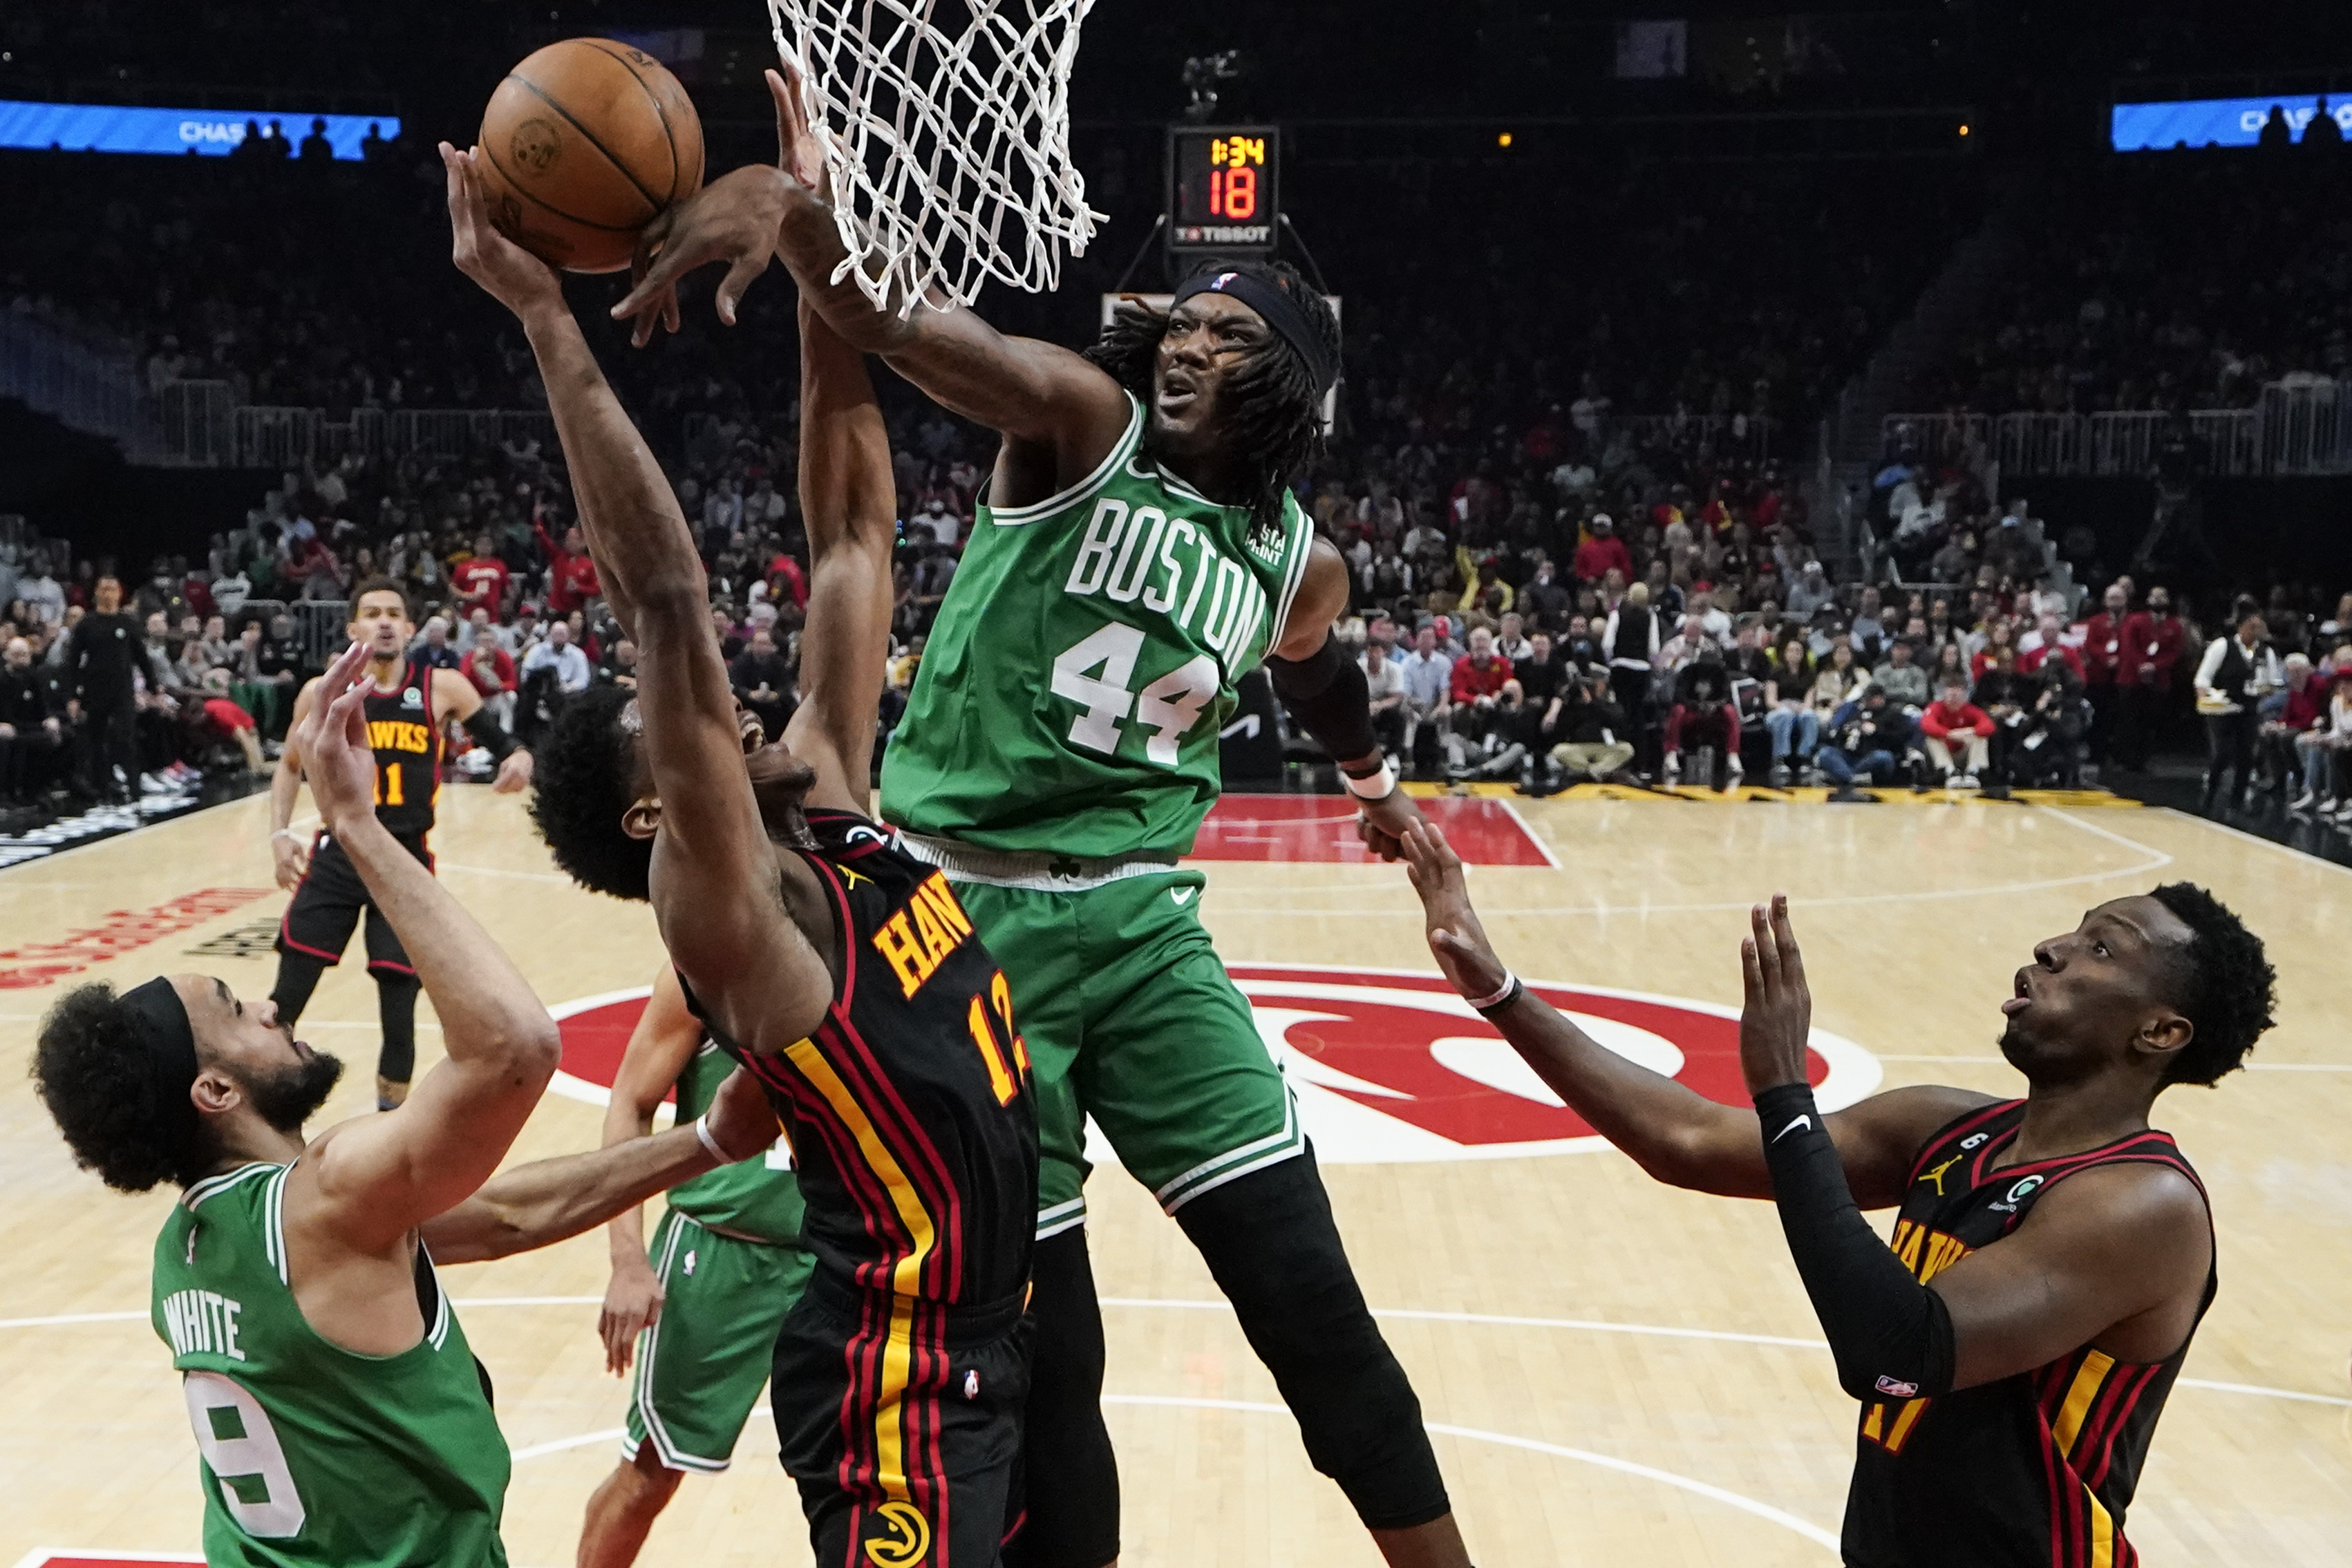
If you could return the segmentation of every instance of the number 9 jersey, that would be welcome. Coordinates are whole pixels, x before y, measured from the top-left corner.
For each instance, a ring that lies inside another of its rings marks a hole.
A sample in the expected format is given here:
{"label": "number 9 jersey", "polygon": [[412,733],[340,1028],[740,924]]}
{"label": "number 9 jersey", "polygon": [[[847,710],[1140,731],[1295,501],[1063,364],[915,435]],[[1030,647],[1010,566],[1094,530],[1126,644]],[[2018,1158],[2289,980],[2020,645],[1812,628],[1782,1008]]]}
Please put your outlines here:
{"label": "number 9 jersey", "polygon": [[1262,528],[1250,508],[1215,504],[1157,465],[1141,449],[1145,410],[1130,394],[1131,421],[1114,449],[1085,481],[1031,507],[979,507],[977,524],[930,634],[904,717],[894,731],[882,774],[881,816],[907,831],[998,851],[1049,851],[1077,857],[1185,853],[1220,788],[1219,733],[1237,702],[1236,683],[1260,662],[1285,622],[1307,567],[1313,525],[1287,495],[1278,525]]}

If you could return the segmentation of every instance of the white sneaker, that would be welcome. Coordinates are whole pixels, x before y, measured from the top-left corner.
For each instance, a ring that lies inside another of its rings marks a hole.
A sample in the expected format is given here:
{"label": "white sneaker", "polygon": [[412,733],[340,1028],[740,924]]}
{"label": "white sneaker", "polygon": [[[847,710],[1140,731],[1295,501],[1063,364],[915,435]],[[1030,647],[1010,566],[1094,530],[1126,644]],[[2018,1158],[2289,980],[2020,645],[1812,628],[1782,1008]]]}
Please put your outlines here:
{"label": "white sneaker", "polygon": [[2300,813],[2308,810],[2315,802],[2315,792],[2307,790],[2289,804],[2288,810]]}
{"label": "white sneaker", "polygon": [[162,794],[173,792],[173,787],[152,773],[142,773],[140,777],[139,785],[141,793],[150,795]]}
{"label": "white sneaker", "polygon": [[1670,755],[1664,758],[1663,773],[1664,783],[1669,787],[1676,786],[1679,782],[1681,770],[1678,756]]}
{"label": "white sneaker", "polygon": [[1955,782],[1956,787],[1962,789],[1977,789],[1980,788],[1979,779],[1971,773],[1958,775]]}
{"label": "white sneaker", "polygon": [[1742,785],[1744,778],[1744,767],[1739,758],[1734,756],[1727,758],[1727,774],[1723,792],[1728,794],[1737,792]]}

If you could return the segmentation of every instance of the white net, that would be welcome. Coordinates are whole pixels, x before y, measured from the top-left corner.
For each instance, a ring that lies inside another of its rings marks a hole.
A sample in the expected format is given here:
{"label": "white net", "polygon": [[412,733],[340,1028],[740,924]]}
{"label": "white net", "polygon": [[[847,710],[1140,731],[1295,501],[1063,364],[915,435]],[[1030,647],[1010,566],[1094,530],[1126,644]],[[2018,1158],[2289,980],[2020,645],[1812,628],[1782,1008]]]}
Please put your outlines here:
{"label": "white net", "polygon": [[1070,158],[1067,86],[1089,0],[767,0],[778,49],[799,68],[809,121],[822,140],[850,275],[876,306],[907,314],[926,296],[969,304],[990,277],[1034,293],[1057,287],[1064,253],[1082,256],[1101,215],[1087,208],[1083,180]]}

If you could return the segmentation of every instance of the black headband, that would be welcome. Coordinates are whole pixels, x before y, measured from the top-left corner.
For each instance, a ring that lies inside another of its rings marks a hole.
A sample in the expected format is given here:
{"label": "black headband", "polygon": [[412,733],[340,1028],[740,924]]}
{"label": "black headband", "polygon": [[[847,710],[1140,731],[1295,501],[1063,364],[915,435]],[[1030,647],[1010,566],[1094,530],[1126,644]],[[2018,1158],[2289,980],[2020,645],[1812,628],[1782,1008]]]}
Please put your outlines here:
{"label": "black headband", "polygon": [[199,1071],[193,1029],[184,1004],[169,978],[159,977],[121,995],[120,998],[147,1053],[149,1072],[160,1128],[175,1152],[185,1152],[195,1133],[199,1117],[189,1092]]}
{"label": "black headband", "polygon": [[1239,300],[1255,311],[1276,333],[1302,357],[1318,392],[1328,390],[1339,368],[1336,353],[1327,347],[1309,311],[1279,285],[1242,271],[1204,272],[1181,285],[1172,298],[1171,309],[1199,293],[1217,292]]}

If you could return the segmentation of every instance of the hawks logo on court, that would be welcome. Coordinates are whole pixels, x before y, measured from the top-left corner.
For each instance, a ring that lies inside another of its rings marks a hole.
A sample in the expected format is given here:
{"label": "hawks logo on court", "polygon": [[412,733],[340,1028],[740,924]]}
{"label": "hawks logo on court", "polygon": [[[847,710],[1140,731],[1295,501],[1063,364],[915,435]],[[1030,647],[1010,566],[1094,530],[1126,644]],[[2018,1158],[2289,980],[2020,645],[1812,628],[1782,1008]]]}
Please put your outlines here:
{"label": "hawks logo on court", "polygon": [[[1260,1034],[1294,1088],[1302,1122],[1324,1164],[1450,1161],[1589,1152],[1609,1146],[1559,1101],[1507,1043],[1432,972],[1233,963],[1228,970],[1253,1005]],[[1743,1105],[1747,1099],[1738,1061],[1738,1008],[1612,988],[1533,984],[1529,987],[1604,1047],[1722,1103]],[[562,1022],[564,1053],[558,1090],[602,1104],[646,993],[643,988],[585,998],[551,1010]],[[1876,1058],[1854,1043],[1816,1029],[1811,1040],[1811,1075],[1822,1111],[1839,1110],[1876,1090],[1882,1075]],[[1099,1163],[1116,1163],[1107,1143],[1092,1138],[1088,1154]]]}

